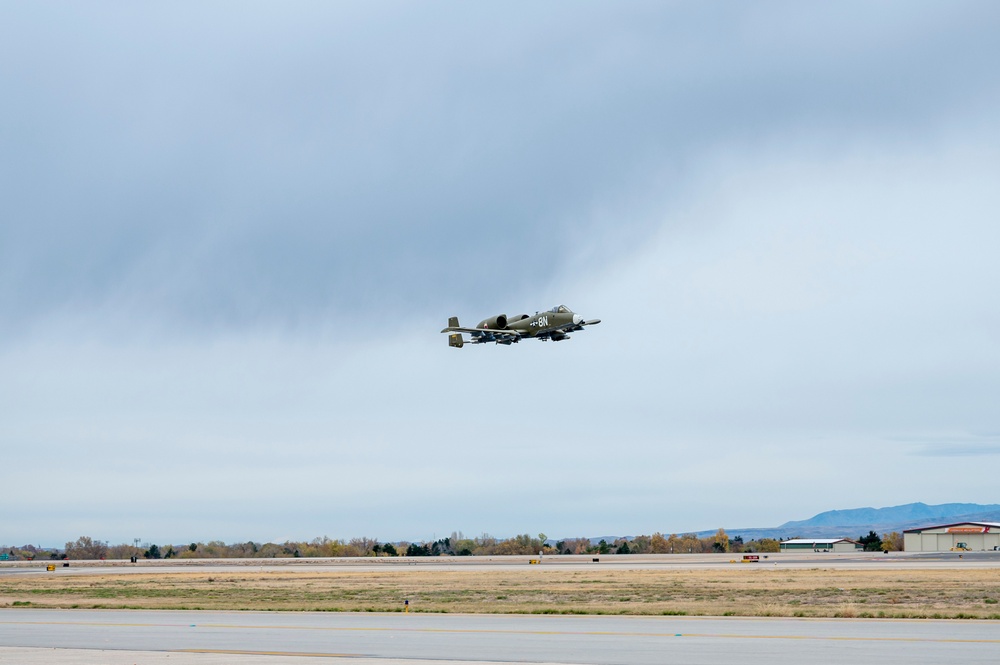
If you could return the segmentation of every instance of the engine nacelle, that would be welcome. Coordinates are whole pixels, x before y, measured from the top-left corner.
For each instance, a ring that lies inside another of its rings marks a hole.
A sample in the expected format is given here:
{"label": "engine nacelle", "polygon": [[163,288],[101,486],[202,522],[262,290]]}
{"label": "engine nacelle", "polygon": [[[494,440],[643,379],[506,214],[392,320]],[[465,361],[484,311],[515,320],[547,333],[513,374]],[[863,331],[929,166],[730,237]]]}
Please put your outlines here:
{"label": "engine nacelle", "polygon": [[507,330],[508,320],[506,314],[501,314],[481,321],[476,327],[481,329],[486,328],[498,330]]}

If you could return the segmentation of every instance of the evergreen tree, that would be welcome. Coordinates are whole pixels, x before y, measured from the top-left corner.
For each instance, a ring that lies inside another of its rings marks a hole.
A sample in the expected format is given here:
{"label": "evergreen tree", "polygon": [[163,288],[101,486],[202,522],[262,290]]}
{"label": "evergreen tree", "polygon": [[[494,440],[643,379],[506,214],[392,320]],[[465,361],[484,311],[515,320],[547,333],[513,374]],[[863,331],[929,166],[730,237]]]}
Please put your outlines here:
{"label": "evergreen tree", "polygon": [[859,537],[858,541],[864,546],[864,551],[882,551],[882,541],[880,537],[873,529],[867,536]]}

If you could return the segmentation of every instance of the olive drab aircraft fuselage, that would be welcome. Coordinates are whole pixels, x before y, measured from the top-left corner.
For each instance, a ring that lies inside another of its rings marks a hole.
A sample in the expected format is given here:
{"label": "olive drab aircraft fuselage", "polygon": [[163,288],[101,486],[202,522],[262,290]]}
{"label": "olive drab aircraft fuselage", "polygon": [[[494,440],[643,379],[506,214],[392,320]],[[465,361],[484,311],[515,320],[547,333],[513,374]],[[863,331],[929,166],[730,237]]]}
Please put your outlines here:
{"label": "olive drab aircraft fuselage", "polygon": [[[507,345],[518,342],[522,339],[539,339],[545,341],[560,341],[569,339],[569,332],[583,331],[585,326],[600,324],[600,319],[586,320],[562,304],[544,312],[538,312],[532,316],[524,314],[509,317],[503,313],[481,321],[475,328],[460,327],[458,317],[451,317],[447,328],[443,329],[441,333],[449,333],[448,342],[451,347],[462,348],[466,343],[478,344],[490,342]],[[469,334],[471,339],[466,342],[462,333]]]}

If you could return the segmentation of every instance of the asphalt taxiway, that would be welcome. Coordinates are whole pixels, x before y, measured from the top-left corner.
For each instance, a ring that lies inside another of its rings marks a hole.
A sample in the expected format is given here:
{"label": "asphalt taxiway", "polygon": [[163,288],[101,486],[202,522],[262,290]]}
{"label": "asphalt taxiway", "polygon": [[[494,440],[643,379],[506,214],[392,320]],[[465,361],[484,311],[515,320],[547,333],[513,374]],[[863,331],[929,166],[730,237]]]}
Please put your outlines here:
{"label": "asphalt taxiway", "polygon": [[1000,622],[979,621],[775,619],[741,618],[588,616],[295,613],[10,609],[0,610],[0,663],[67,665],[83,663],[169,663],[187,665],[242,662],[269,665],[312,662],[375,663],[543,663],[594,665],[730,662],[758,664],[795,660],[883,665],[887,662],[992,664],[1000,661]]}
{"label": "asphalt taxiway", "polygon": [[[780,618],[490,615],[106,610],[15,608],[0,608],[0,664],[36,665],[137,664],[212,665],[226,663],[259,663],[263,665],[300,665],[311,662],[391,665],[395,663],[550,663],[588,665],[646,664],[731,661],[753,665],[795,659],[819,662],[886,663],[1000,663],[1000,621],[959,620],[799,619]],[[496,557],[360,559],[200,560],[138,562],[74,561],[46,572],[46,562],[21,562],[0,566],[0,578],[18,575],[74,575],[230,571],[266,569],[308,572],[327,570],[372,570],[396,567],[435,569],[535,569],[545,567],[584,569],[719,568],[741,563],[739,554],[572,557],[546,557],[540,564],[528,566],[530,557]],[[958,553],[893,553],[838,554],[828,553],[773,554],[752,565],[794,569],[943,569],[1000,567],[1000,552]]]}
{"label": "asphalt taxiway", "polygon": [[[247,559],[193,559],[141,560],[134,564],[127,561],[71,560],[66,568],[63,561],[0,562],[0,579],[7,575],[44,574],[48,565],[55,565],[58,575],[205,572],[229,572],[258,569],[317,572],[346,570],[373,571],[392,569],[462,570],[476,569],[509,570],[524,569],[533,558],[546,568],[579,570],[616,569],[640,570],[655,569],[710,569],[743,564],[741,554],[648,554],[644,555],[557,555],[540,558],[535,556],[429,557],[378,557]],[[752,565],[793,569],[869,569],[873,568],[914,569],[1000,568],[1000,551],[973,552],[884,553],[878,552],[840,553],[806,552],[764,554]]]}

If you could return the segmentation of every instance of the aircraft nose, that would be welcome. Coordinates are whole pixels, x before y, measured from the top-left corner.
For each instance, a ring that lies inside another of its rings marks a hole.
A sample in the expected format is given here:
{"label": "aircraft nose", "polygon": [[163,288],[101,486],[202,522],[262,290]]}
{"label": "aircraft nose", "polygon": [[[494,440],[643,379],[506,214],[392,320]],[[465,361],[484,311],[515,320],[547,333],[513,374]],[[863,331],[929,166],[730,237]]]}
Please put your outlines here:
{"label": "aircraft nose", "polygon": [[582,316],[578,314],[574,314],[573,319],[573,324],[575,325],[579,325],[583,320]]}

